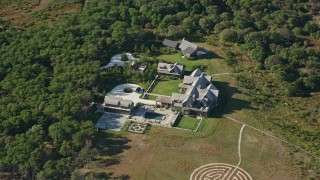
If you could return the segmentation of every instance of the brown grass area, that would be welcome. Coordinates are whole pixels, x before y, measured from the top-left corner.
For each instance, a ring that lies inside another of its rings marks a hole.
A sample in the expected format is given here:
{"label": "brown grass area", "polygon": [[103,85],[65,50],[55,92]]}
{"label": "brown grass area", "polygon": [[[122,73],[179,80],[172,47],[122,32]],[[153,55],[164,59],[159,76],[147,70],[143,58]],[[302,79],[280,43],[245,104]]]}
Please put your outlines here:
{"label": "brown grass area", "polygon": [[104,163],[104,165],[100,165],[95,162],[87,166],[90,168],[83,168],[80,172],[84,174],[90,172],[104,172],[110,175],[110,178],[128,177],[131,179],[139,179],[140,177],[144,177],[145,171],[147,170],[150,163],[154,155],[155,155],[153,150],[154,148],[154,140],[148,136],[137,134],[128,134],[126,138],[127,138],[129,142],[127,145],[129,147],[127,150],[123,150],[120,154],[116,154],[112,156],[104,155],[100,156],[98,161],[107,162],[110,163]]}
{"label": "brown grass area", "polygon": [[[113,178],[125,176],[131,179],[188,179],[193,171],[195,169],[205,164],[216,163],[224,163],[236,165],[238,162],[237,143],[239,132],[241,125],[235,123],[226,119],[220,118],[211,118],[204,121],[207,125],[218,122],[217,128],[197,133],[153,126],[146,135],[128,134],[127,137],[130,141],[128,144],[130,148],[113,157],[119,161],[109,166],[89,169],[84,169],[83,172],[96,171],[112,174]],[[300,170],[292,164],[292,156],[289,149],[280,142],[268,137],[246,127],[243,134],[241,150],[242,154],[242,163],[240,167],[247,171],[254,179],[298,179],[302,177]],[[210,132],[214,130],[213,134]]]}
{"label": "brown grass area", "polygon": [[49,15],[47,20],[43,20],[47,22],[54,21],[55,21],[60,14],[62,14],[81,13],[83,6],[84,5],[80,3],[68,4],[63,4],[63,8],[62,9],[54,10],[47,11],[45,8],[51,3],[57,3],[52,0],[41,0],[39,4],[36,6],[27,10],[18,10],[8,7],[9,6],[4,7],[0,7],[0,17],[7,21],[11,22],[12,25],[16,27],[25,28],[31,25],[35,25],[37,24],[36,19],[32,16],[32,12],[37,12],[35,11],[43,12]]}

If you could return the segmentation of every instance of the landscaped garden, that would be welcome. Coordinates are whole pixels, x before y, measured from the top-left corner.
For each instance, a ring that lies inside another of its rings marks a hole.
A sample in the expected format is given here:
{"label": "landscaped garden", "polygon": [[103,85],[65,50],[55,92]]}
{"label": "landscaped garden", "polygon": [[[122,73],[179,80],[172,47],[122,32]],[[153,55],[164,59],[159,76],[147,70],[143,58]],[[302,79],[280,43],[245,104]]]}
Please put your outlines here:
{"label": "landscaped garden", "polygon": [[179,91],[179,87],[178,85],[183,82],[182,81],[181,79],[175,80],[164,78],[157,83],[157,84],[151,93],[153,94],[157,94],[171,96],[173,92],[174,93],[178,93]]}
{"label": "landscaped garden", "polygon": [[197,125],[199,121],[197,118],[190,117],[184,116],[183,116],[178,125],[179,128],[188,129],[192,130],[196,129]]}

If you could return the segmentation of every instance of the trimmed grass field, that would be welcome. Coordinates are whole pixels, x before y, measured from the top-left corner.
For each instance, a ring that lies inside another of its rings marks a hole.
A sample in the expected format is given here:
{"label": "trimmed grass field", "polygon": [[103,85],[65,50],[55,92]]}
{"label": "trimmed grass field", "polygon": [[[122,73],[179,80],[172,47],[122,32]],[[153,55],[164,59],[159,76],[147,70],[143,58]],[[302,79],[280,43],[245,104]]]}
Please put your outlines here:
{"label": "trimmed grass field", "polygon": [[181,79],[176,80],[168,79],[161,79],[157,84],[151,93],[156,94],[171,96],[173,92],[174,93],[179,93],[179,87],[178,85],[183,82],[182,81]]}
{"label": "trimmed grass field", "polygon": [[149,95],[147,99],[150,100],[156,100],[157,98],[157,96]]}
{"label": "trimmed grass field", "polygon": [[[177,54],[167,54],[158,56],[158,60],[159,59],[168,63],[175,63],[177,62],[185,66],[185,71],[190,72],[197,68],[198,67],[206,67],[210,65],[212,65],[212,67],[220,67],[220,62],[224,60],[218,56],[214,56],[202,59],[192,59],[182,58],[181,54],[179,53],[175,53]],[[214,73],[222,73],[226,71],[221,71],[221,68],[216,68]]]}
{"label": "trimmed grass field", "polygon": [[190,117],[184,116],[183,116],[178,125],[179,128],[181,128],[193,130],[195,129],[199,121],[198,119]]}

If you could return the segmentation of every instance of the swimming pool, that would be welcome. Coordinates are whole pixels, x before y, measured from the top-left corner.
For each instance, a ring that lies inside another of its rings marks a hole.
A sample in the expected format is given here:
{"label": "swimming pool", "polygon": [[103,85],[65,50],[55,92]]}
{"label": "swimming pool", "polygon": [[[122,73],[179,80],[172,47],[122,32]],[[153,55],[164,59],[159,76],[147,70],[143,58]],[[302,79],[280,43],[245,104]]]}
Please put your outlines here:
{"label": "swimming pool", "polygon": [[145,113],[145,117],[146,119],[155,120],[160,120],[161,121],[165,119],[165,115],[163,115],[156,113],[151,112],[147,112]]}

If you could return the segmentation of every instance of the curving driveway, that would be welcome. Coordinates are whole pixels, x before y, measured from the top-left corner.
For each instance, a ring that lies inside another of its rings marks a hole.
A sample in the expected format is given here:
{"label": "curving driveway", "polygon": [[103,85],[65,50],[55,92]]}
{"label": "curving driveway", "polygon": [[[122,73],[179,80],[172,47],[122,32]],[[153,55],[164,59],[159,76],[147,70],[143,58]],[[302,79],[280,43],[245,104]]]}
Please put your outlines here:
{"label": "curving driveway", "polygon": [[[119,66],[123,66],[125,62],[121,60],[121,58],[122,54],[118,54],[113,56],[108,64],[104,66],[100,67],[100,71],[101,70],[107,69],[116,65]],[[133,56],[131,53],[126,53],[127,57],[128,57],[128,61],[133,61],[131,62],[138,61],[139,61],[139,59],[134,57]]]}

